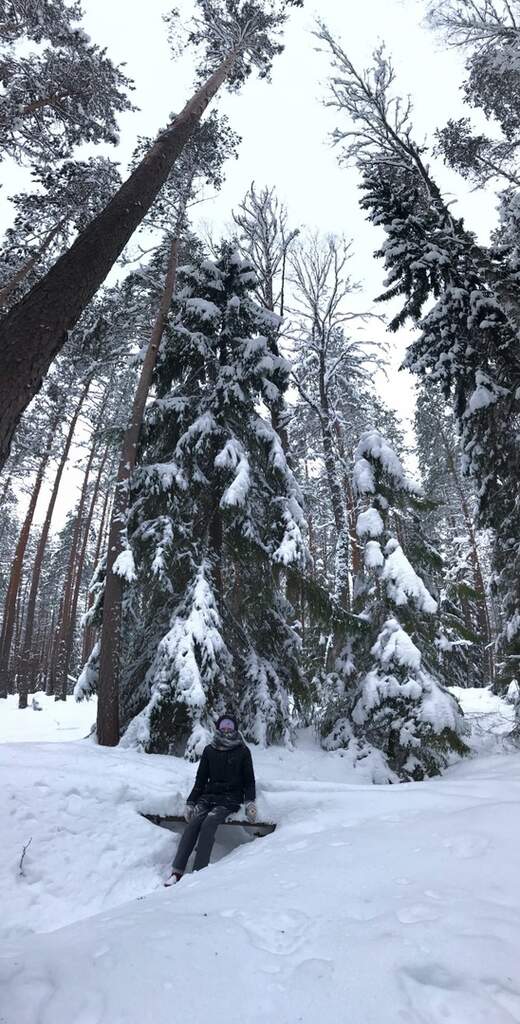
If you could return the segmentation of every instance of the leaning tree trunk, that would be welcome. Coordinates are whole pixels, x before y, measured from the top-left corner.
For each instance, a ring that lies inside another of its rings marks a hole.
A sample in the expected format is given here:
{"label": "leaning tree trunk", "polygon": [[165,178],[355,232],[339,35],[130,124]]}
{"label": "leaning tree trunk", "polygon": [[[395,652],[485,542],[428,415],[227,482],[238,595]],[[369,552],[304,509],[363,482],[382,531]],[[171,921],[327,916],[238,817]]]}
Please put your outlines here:
{"label": "leaning tree trunk", "polygon": [[134,398],[129,424],[124,436],[119,465],[108,537],[107,561],[100,644],[97,723],[97,738],[100,745],[115,746],[119,741],[119,687],[121,612],[123,585],[121,576],[114,571],[114,566],[125,545],[126,517],[129,495],[129,483],[136,461],[137,448],[145,407],[160,344],[175,288],[179,240],[176,236],[172,242],[165,283],[158,313],[150,339]]}
{"label": "leaning tree trunk", "polygon": [[15,622],[17,601],[22,575],[23,563],[35,510],[46,470],[50,457],[56,429],[60,419],[60,413],[57,413],[53,420],[46,448],[39,466],[28,509],[19,536],[12,565],[5,601],[2,628],[0,636],[0,698],[7,697],[9,674],[9,665]]}
{"label": "leaning tree trunk", "polygon": [[195,130],[206,108],[232,70],[238,54],[234,48],[219,67],[189,101],[170,127],[161,135],[108,205],[86,228],[38,284],[10,311],[0,328],[0,469],[7,458],[13,434],[24,410],[38,391],[49,367],[65,342],[68,332],[74,326],[150,208],[187,142]]}
{"label": "leaning tree trunk", "polygon": [[62,476],[69,453],[74,433],[81,409],[86,398],[90,385],[90,380],[84,387],[72,418],[54,481],[50,499],[36,550],[29,593],[22,648],[20,660],[19,695],[19,708],[27,707],[27,699],[30,682],[33,675],[32,666],[32,646],[36,604],[42,566],[53,514]]}

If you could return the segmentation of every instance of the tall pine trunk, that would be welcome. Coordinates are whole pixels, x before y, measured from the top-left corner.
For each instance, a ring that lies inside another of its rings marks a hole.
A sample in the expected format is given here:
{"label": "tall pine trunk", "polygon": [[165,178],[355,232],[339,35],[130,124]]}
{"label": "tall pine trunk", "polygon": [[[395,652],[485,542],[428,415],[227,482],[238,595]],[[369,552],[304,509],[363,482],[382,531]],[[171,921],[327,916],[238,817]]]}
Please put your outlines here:
{"label": "tall pine trunk", "polygon": [[53,486],[35,555],[26,615],[23,643],[20,660],[19,695],[19,708],[27,707],[27,698],[30,682],[34,674],[33,669],[33,655],[32,648],[36,603],[43,561],[44,557],[53,514],[62,476],[69,453],[74,433],[81,409],[88,393],[91,382],[87,382],[82,392],[71,421],[54,481]]}
{"label": "tall pine trunk", "polygon": [[23,565],[26,550],[36,506],[47,467],[51,454],[54,437],[60,418],[60,413],[57,413],[52,422],[46,448],[40,462],[26,515],[19,536],[11,569],[4,607],[4,612],[0,642],[0,698],[7,697],[9,678],[9,666],[15,623],[17,600],[21,582]]}
{"label": "tall pine trunk", "polygon": [[38,284],[9,313],[0,327],[0,469],[7,458],[13,434],[24,410],[39,389],[51,363],[61,349],[70,331],[106,277],[134,232],[148,212],[175,163],[197,126],[206,108],[233,68],[238,53],[234,48],[218,68],[188,102],[172,124],[158,139],[108,205],[86,228]]}
{"label": "tall pine trunk", "polygon": [[129,495],[129,481],[136,463],[137,447],[147,398],[157,357],[159,346],[175,289],[179,239],[175,237],[172,243],[165,283],[159,309],[143,364],[133,403],[129,424],[124,436],[119,465],[108,539],[107,561],[100,646],[99,667],[97,723],[97,738],[100,745],[115,746],[119,741],[119,689],[121,610],[123,586],[121,576],[113,571],[114,565],[125,546],[126,515]]}
{"label": "tall pine trunk", "polygon": [[337,463],[334,441],[332,419],[325,382],[326,374],[324,355],[320,353],[319,387],[320,401],[320,418],[325,466],[336,530],[335,575],[335,598],[346,610],[350,610],[350,588],[348,571],[349,565],[349,536],[348,527]]}
{"label": "tall pine trunk", "polygon": [[58,628],[56,664],[56,676],[54,684],[54,694],[56,700],[66,700],[67,694],[67,682],[68,660],[67,655],[69,631],[71,627],[71,616],[76,567],[79,555],[78,550],[83,521],[83,514],[87,496],[89,478],[93,463],[98,450],[98,442],[96,436],[96,430],[94,430],[94,438],[83,476],[82,486],[77,508],[72,537],[63,593],[63,606]]}
{"label": "tall pine trunk", "polygon": [[[95,570],[98,564],[105,537],[105,528],[109,506],[109,502],[111,491],[110,486],[107,486],[104,499],[100,522],[98,528],[96,545],[93,563]],[[86,625],[84,630],[82,652],[82,662],[83,664],[88,660],[93,646],[93,630],[90,625]],[[93,595],[89,588],[87,598],[85,612],[88,612],[92,606],[93,600]]]}
{"label": "tall pine trunk", "polygon": [[98,497],[103,473],[109,453],[109,447],[107,446],[100,463],[91,498],[90,505],[83,530],[82,542],[76,567],[76,575],[73,586],[73,593],[69,616],[68,631],[65,644],[64,665],[64,678],[68,679],[75,630],[80,589],[92,520]]}

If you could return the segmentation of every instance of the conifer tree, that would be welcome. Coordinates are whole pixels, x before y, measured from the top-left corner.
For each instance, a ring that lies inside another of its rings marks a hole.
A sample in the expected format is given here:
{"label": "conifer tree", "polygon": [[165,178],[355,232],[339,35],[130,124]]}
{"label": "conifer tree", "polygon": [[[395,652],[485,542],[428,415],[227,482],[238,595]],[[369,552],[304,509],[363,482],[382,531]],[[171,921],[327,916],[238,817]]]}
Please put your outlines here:
{"label": "conifer tree", "polygon": [[[435,643],[438,605],[422,578],[413,567],[399,541],[403,514],[421,498],[417,486],[408,478],[398,457],[377,430],[369,430],[362,436],[357,449],[353,475],[354,489],[365,505],[357,520],[357,533],[364,546],[364,574],[355,587],[357,612],[369,627],[369,634],[353,645],[352,655],[343,666],[344,688],[338,692],[324,716],[322,734],[327,749],[351,745],[359,758],[371,753],[374,761],[374,782],[418,779],[438,773],[454,756],[464,754],[462,715],[456,701],[442,686],[436,673],[437,651]],[[423,559],[431,561],[430,553],[426,551]]]}
{"label": "conifer tree", "polygon": [[[450,400],[461,433],[465,472],[477,480],[479,526],[493,530],[493,573],[501,620],[496,685],[503,691],[517,675],[520,656],[520,441],[520,359],[518,353],[520,306],[516,264],[510,264],[510,248],[478,246],[472,233],[452,213],[426,164],[425,147],[414,143],[410,104],[394,94],[395,72],[383,49],[376,51],[373,68],[361,75],[324,26],[319,34],[331,49],[336,70],[332,85],[332,103],[350,116],[351,124],[336,134],[346,145],[346,156],[356,160],[363,176],[363,206],[373,223],[384,228],[387,237],[378,254],[386,262],[387,278],[382,300],[401,298],[400,308],[389,326],[395,330],[411,319],[422,331],[409,348],[405,364],[419,376],[433,380]],[[435,304],[424,314],[425,303],[432,297]]]}
{"label": "conifer tree", "polygon": [[[216,263],[200,257],[179,270],[178,312],[162,343],[155,374],[156,398],[148,410],[143,445],[133,483],[127,546],[118,566],[127,580],[124,682],[122,690],[122,721],[127,728],[124,743],[138,743],[147,750],[167,752],[171,748],[192,758],[199,755],[212,719],[231,702],[238,710],[246,737],[261,744],[291,736],[291,702],[302,700],[303,685],[299,667],[299,638],[289,624],[289,607],[283,595],[281,573],[285,567],[304,564],[303,516],[299,489],[288,467],[279,436],[258,409],[259,402],[267,403],[285,387],[288,369],[284,360],[272,354],[268,337],[273,320],[249,295],[256,279],[250,264],[226,244]],[[78,697],[95,686],[97,650],[78,683]],[[130,630],[135,640],[126,643]]]}
{"label": "conifer tree", "polygon": [[93,43],[80,24],[83,13],[79,2],[65,3],[61,0],[0,0],[0,26],[4,48],[0,61],[0,77],[3,88],[0,104],[1,141],[0,156],[10,155],[21,162],[47,163],[69,156],[73,148],[81,143],[108,142],[114,144],[118,141],[116,113],[133,108],[126,93],[133,85],[119,67],[113,64],[105,50]]}

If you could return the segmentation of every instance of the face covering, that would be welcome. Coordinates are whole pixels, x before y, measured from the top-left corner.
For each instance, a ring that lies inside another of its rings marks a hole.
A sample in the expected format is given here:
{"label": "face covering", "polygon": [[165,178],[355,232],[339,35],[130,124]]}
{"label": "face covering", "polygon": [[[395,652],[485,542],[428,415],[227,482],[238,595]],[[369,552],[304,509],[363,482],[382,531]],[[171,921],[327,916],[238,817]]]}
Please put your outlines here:
{"label": "face covering", "polygon": [[[230,719],[223,719],[219,724],[219,728],[216,730],[212,745],[219,750],[231,749],[242,744],[242,739],[238,731],[235,727],[235,723]],[[226,728],[227,722],[231,727]]]}

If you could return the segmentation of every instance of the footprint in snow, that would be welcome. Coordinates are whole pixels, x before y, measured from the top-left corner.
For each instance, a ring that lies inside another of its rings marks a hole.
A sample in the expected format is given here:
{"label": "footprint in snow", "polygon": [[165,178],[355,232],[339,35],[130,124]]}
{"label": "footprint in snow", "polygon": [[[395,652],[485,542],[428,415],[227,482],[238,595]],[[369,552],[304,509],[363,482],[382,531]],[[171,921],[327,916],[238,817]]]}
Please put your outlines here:
{"label": "footprint in snow", "polygon": [[514,1021],[520,1021],[520,992],[501,981],[494,979],[486,979],[484,983],[486,990],[496,1003],[510,1014]]}
{"label": "footprint in snow", "polygon": [[429,963],[422,966],[414,965],[401,970],[401,980],[413,1017],[414,1024],[511,1024],[516,1018],[497,1005],[496,997],[491,1000],[485,990],[478,991],[472,978],[467,980],[450,972],[442,965]]}
{"label": "footprint in snow", "polygon": [[463,834],[446,839],[443,844],[445,848],[449,849],[458,859],[467,859],[480,856],[487,852],[491,844],[489,839],[483,836],[467,834]]}
{"label": "footprint in snow", "polygon": [[377,917],[382,915],[384,911],[378,908],[369,900],[358,899],[354,897],[350,897],[348,901],[348,905],[343,912],[345,917],[350,920],[363,922],[372,920]]}
{"label": "footprint in snow", "polygon": [[419,923],[425,921],[433,921],[438,920],[440,913],[432,907],[424,904],[413,904],[401,908],[395,913],[402,924],[410,924]]}
{"label": "footprint in snow", "polygon": [[287,955],[296,952],[304,943],[306,934],[312,923],[311,919],[301,911],[295,909],[290,911],[278,912],[268,911],[256,913],[254,918],[250,918],[246,913],[240,911],[234,915],[245,931],[253,945],[258,948],[274,954]]}

